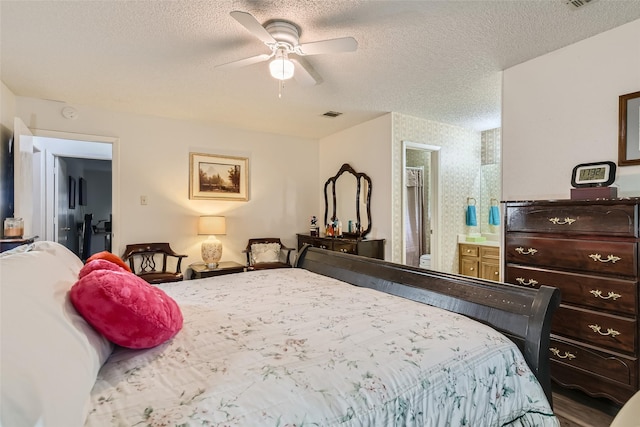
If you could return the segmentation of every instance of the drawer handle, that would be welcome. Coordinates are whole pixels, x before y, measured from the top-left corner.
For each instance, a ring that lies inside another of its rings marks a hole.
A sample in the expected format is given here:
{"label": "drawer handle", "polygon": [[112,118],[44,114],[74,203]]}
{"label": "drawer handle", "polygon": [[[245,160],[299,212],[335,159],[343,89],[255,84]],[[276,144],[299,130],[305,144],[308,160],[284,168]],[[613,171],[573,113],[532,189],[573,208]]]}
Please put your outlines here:
{"label": "drawer handle", "polygon": [[556,217],[552,218],[549,218],[549,221],[557,225],[570,225],[574,222],[577,220],[567,217],[562,220],[560,218]]}
{"label": "drawer handle", "polygon": [[616,336],[620,335],[620,332],[610,328],[608,328],[606,332],[602,332],[600,326],[596,324],[597,325],[588,325],[593,331],[601,335],[606,336],[616,337]]}
{"label": "drawer handle", "polygon": [[474,267],[470,267],[469,270],[470,271],[474,271]]}
{"label": "drawer handle", "polygon": [[567,351],[565,351],[564,355],[561,355],[560,352],[561,351],[556,348],[550,348],[551,353],[552,353],[557,357],[561,359],[566,359],[571,360],[576,358],[577,357],[573,354]]}
{"label": "drawer handle", "polygon": [[349,252],[348,251],[347,249],[342,248],[341,247],[340,252],[345,253]]}
{"label": "drawer handle", "polygon": [[602,259],[602,256],[599,254],[591,254],[588,256],[594,260],[594,261],[598,261],[604,263],[610,262],[613,264],[622,259],[622,258],[618,257],[614,255],[608,255],[606,259]]}
{"label": "drawer handle", "polygon": [[610,299],[615,300],[616,300],[621,297],[621,295],[613,292],[609,292],[607,296],[602,296],[602,291],[598,290],[592,290],[589,292],[595,296],[593,297],[600,298],[606,300]]}
{"label": "drawer handle", "polygon": [[515,280],[520,284],[526,286],[534,286],[538,284],[538,281],[531,279],[528,281],[525,280],[527,279],[520,277],[519,277]]}
{"label": "drawer handle", "polygon": [[537,249],[531,248],[526,249],[522,247],[517,247],[519,248],[515,248],[515,251],[523,255],[532,255],[539,251],[535,250]]}
{"label": "drawer handle", "polygon": [[323,249],[327,249],[327,246],[323,245],[320,245],[320,248]]}

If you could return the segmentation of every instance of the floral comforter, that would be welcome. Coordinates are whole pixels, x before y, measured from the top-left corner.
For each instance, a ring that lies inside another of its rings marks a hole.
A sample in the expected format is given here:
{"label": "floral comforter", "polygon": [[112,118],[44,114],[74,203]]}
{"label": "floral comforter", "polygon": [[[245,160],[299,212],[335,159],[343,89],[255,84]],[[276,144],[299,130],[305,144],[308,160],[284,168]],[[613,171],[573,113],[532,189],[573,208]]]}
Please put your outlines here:
{"label": "floral comforter", "polygon": [[86,426],[469,426],[558,426],[542,390],[517,348],[505,337],[486,326],[459,315],[372,290],[360,288],[300,269],[282,269],[242,273],[164,285],[163,289],[179,302],[185,319],[183,330],[171,341],[148,351],[117,349],[101,370],[92,393]]}

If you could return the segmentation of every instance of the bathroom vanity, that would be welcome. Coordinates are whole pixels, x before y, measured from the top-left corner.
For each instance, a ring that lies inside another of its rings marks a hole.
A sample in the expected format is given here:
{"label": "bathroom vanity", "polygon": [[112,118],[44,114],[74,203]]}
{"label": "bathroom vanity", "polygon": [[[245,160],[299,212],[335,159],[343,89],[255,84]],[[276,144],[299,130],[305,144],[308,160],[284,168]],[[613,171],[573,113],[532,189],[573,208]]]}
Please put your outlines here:
{"label": "bathroom vanity", "polygon": [[479,243],[463,242],[458,242],[459,256],[459,274],[472,277],[496,281],[500,281],[500,248],[498,242],[488,241]]}

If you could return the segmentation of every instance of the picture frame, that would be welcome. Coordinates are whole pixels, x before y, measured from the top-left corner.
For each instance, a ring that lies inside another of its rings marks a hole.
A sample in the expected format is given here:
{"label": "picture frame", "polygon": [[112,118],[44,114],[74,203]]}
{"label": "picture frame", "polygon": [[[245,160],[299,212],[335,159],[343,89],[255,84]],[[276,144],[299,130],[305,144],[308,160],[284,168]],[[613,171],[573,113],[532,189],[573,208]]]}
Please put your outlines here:
{"label": "picture frame", "polygon": [[189,199],[202,200],[216,200],[247,201],[249,197],[249,169],[248,158],[202,153],[190,153],[189,170]]}
{"label": "picture frame", "polygon": [[81,206],[86,206],[87,204],[87,184],[86,180],[82,177],[80,177],[78,181],[78,204]]}
{"label": "picture frame", "polygon": [[618,166],[640,165],[640,91],[619,96],[619,124],[618,147]]}
{"label": "picture frame", "polygon": [[69,209],[75,209],[76,201],[76,181],[74,177],[70,176],[68,178],[68,205]]}
{"label": "picture frame", "polygon": [[610,161],[602,161],[604,162],[586,163],[575,166],[572,172],[572,176],[571,183],[574,188],[590,187],[606,187],[610,185],[615,181],[616,169],[615,163]]}

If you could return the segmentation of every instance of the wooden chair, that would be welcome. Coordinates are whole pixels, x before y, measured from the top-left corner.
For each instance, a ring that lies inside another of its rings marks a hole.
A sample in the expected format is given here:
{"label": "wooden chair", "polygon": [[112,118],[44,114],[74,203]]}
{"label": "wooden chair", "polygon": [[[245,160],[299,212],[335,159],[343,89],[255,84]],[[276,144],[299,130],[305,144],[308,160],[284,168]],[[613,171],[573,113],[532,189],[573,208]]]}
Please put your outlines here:
{"label": "wooden chair", "polygon": [[[151,284],[156,284],[170,282],[174,282],[183,280],[183,275],[181,271],[181,262],[187,255],[178,254],[170,248],[169,243],[142,243],[127,245],[124,253],[121,258],[129,263],[132,272],[145,280]],[[168,257],[173,257],[177,258],[177,262],[175,272],[167,270],[167,261]],[[156,270],[156,258],[162,258],[162,270]]]}
{"label": "wooden chair", "polygon": [[[293,248],[289,248],[283,245],[279,238],[253,238],[248,240],[247,248],[242,252],[246,252],[247,262],[247,270],[254,270],[280,268],[288,268],[292,267],[290,260],[290,255]],[[281,245],[277,254],[264,255],[264,253],[260,254],[252,252],[252,246],[255,244],[261,245],[272,244],[276,244]]]}

